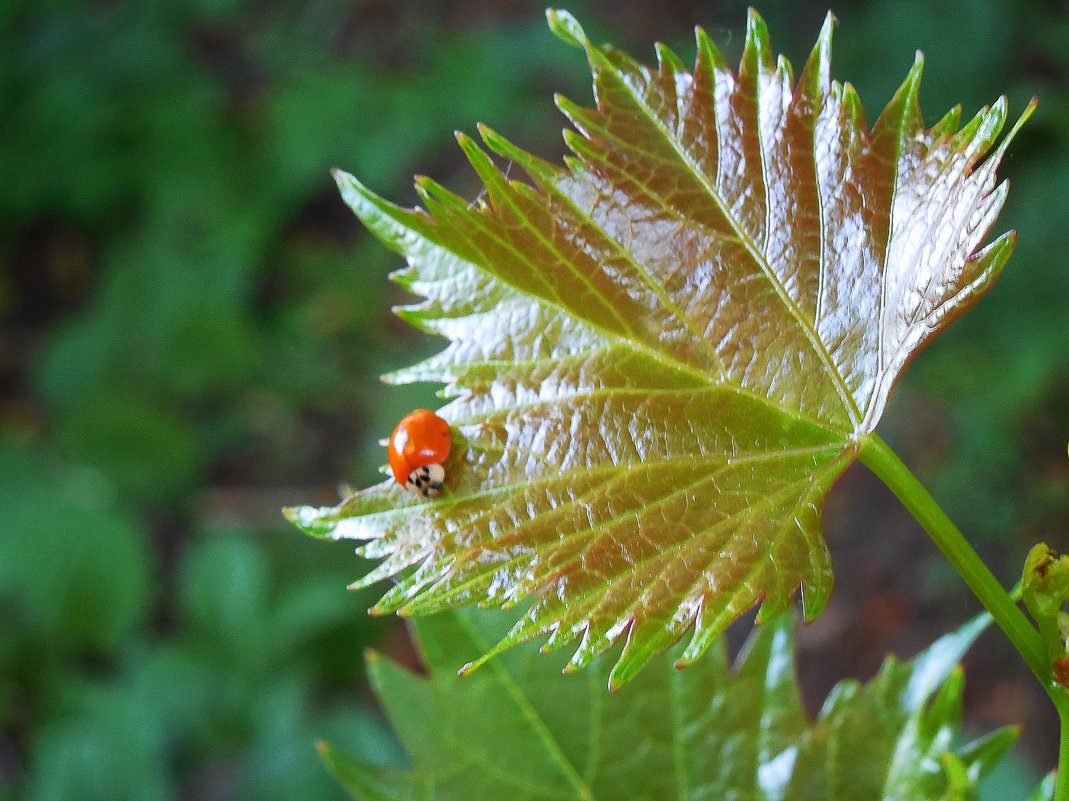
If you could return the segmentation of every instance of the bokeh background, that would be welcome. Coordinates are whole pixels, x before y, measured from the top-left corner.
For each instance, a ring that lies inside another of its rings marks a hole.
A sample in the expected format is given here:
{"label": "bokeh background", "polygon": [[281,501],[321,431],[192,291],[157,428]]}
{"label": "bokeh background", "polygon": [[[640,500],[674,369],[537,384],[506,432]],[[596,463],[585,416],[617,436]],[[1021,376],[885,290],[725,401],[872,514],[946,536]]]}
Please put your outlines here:
{"label": "bokeh background", "polygon": [[[338,198],[327,170],[344,167],[388,197],[414,204],[411,175],[424,172],[468,196],[479,190],[451,135],[486,122],[529,150],[552,160],[563,152],[552,92],[590,103],[585,58],[547,32],[541,4],[515,0],[6,0],[0,11],[0,800],[341,799],[312,747],[319,737],[375,760],[399,757],[364,682],[361,650],[370,646],[410,660],[401,625],[365,615],[372,596],[347,594],[343,587],[363,570],[347,545],[311,542],[287,526],[278,511],[285,504],[334,502],[338,484],[375,482],[384,457],[377,444],[404,411],[434,402],[433,387],[387,388],[376,377],[439,346],[391,316],[390,306],[407,299],[385,276],[400,261],[363,231]],[[1041,103],[1003,165],[1014,186],[1000,225],[1020,232],[1018,249],[991,295],[914,362],[880,427],[1007,583],[1014,582],[1028,545],[1039,539],[1069,547],[1069,202],[1069,5],[1063,0],[880,0],[838,5],[833,74],[856,85],[873,121],[921,49],[927,56],[921,101],[931,122],[960,102],[967,116],[1004,93],[1015,116],[1035,94]],[[832,492],[825,517],[838,575],[835,597],[821,620],[800,632],[800,672],[813,710],[838,677],[869,677],[889,650],[908,657],[979,607],[895,500],[859,465]],[[1057,729],[1041,693],[998,632],[989,632],[968,658],[968,724],[978,730],[1013,721],[1026,725],[1015,759],[984,788],[989,799],[1020,797],[1028,780],[1055,763]],[[692,27],[700,22],[735,64],[741,49],[745,2],[574,0],[568,5],[596,40],[610,40],[651,62],[656,39],[693,58]],[[824,2],[768,0],[760,5],[776,48],[800,68],[828,10]]]}

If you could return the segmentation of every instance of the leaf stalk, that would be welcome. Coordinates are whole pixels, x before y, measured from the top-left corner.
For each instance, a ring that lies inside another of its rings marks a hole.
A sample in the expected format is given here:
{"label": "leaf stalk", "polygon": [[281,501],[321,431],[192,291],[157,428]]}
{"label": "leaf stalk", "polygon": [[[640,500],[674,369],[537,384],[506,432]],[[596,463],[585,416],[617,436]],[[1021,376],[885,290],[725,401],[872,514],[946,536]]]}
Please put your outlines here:
{"label": "leaf stalk", "polygon": [[[920,482],[885,442],[874,433],[862,438],[859,457],[891,490],[920,524],[962,577],[1012,643],[1061,712],[1063,706],[1069,714],[1069,708],[1059,696],[1052,680],[1051,668],[1039,632],[1033,627],[1019,607],[962,534]],[[1066,756],[1065,728],[1063,724],[1062,756]]]}
{"label": "leaf stalk", "polygon": [[1059,759],[1052,801],[1069,801],[1069,693],[1054,681],[1049,656],[1040,633],[1029,621],[1016,603],[1017,591],[1012,595],[1006,591],[962,534],[920,482],[887,444],[874,433],[862,438],[859,457],[891,490],[920,524],[962,577],[1015,647],[1052,700],[1059,716],[1060,728]]}
{"label": "leaf stalk", "polygon": [[1069,801],[1069,704],[1055,698],[1055,704],[1058,710],[1060,729],[1060,737],[1058,767],[1056,772],[1054,793],[1051,801]]}

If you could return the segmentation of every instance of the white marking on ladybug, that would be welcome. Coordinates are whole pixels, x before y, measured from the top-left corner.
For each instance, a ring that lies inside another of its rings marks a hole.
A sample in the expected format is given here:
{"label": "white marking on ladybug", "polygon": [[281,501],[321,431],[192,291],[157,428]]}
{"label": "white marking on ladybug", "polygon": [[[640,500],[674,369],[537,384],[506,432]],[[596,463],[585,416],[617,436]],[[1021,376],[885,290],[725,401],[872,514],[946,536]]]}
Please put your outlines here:
{"label": "white marking on ladybug", "polygon": [[406,489],[418,495],[425,497],[438,497],[441,493],[445,477],[445,471],[443,466],[437,462],[414,469],[410,472],[405,485]]}

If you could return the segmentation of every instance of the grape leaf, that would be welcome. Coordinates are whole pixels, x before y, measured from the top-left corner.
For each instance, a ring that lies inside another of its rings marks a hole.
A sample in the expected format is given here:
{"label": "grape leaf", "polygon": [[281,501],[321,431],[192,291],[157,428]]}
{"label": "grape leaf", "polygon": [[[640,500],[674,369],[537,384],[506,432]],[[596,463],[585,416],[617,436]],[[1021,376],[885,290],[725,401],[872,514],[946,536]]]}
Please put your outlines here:
{"label": "grape leaf", "polygon": [[431,502],[411,499],[392,480],[356,493],[334,508],[288,508],[289,518],[313,536],[366,540],[358,552],[383,561],[355,586],[396,578],[373,611],[420,614],[469,604],[528,607],[492,654],[525,639],[548,634],[547,650],[580,640],[567,669],[576,669],[624,638],[611,685],[629,681],[650,656],[693,632],[679,663],[692,663],[730,622],[760,602],[759,621],[786,609],[800,588],[806,619],[817,616],[832,589],[832,568],[820,527],[821,501],[880,418],[892,385],[910,357],[989,287],[1013,249],[1012,231],[982,245],[1007,195],[994,174],[1010,140],[1033,106],[993,151],[1007,115],[1003,98],[961,127],[959,109],[926,130],[918,106],[921,57],[870,131],[856,92],[830,79],[831,15],[796,84],[786,60],[773,61],[764,22],[751,12],[739,74],[735,76],[700,28],[694,72],[661,45],[655,70],[610,47],[595,47],[568,13],[549,11],[551,29],[587,50],[598,107],[586,110],[560,97],[558,104],[577,130],[564,132],[572,154],[561,167],[530,156],[487,127],[479,127],[487,149],[523,168],[528,181],[507,177],[476,141],[458,134],[459,143],[485,185],[485,197],[469,204],[426,177],[416,181],[425,209],[405,210],[377,197],[349,174],[335,173],[344,198],[373,233],[408,259],[397,280],[427,300],[398,310],[402,318],[451,340],[441,354],[387,377],[391,381],[442,381],[451,400],[440,412],[455,428],[444,496]]}
{"label": "grape leaf", "polygon": [[584,675],[562,679],[556,672],[561,660],[536,656],[529,647],[516,649],[472,677],[458,678],[452,668],[495,641],[487,632],[489,613],[453,613],[415,622],[413,629],[430,676],[421,677],[373,654],[368,663],[374,689],[412,760],[412,769],[369,764],[325,744],[320,748],[329,767],[354,796],[365,801],[474,799],[640,801],[644,799],[783,799],[833,801],[915,801],[971,797],[977,783],[1015,742],[1019,729],[1009,726],[967,744],[959,738],[964,673],[955,664],[989,621],[985,614],[946,636],[908,663],[889,658],[869,683],[842,682],[833,690],[816,721],[808,722],[799,694],[794,663],[793,610],[754,630],[732,671],[721,637],[685,674],[659,659],[617,696],[602,691],[609,665],[604,659]]}

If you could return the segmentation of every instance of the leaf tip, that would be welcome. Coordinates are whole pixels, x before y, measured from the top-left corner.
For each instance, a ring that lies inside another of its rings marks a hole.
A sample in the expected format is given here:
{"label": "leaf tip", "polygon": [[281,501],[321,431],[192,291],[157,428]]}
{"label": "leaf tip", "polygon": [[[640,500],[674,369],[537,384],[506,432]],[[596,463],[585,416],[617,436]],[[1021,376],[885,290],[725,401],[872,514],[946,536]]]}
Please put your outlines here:
{"label": "leaf tip", "polygon": [[350,173],[338,168],[332,168],[330,172],[337,185],[341,188],[348,182],[356,182],[356,180]]}
{"label": "leaf tip", "polygon": [[[1033,96],[1011,129],[1006,135],[999,147],[999,153],[1003,153],[1021,129],[1034,112],[1038,104],[1038,98]],[[1004,96],[998,99],[1005,104],[1006,100]]]}
{"label": "leaf tip", "polygon": [[746,32],[743,61],[745,65],[755,61],[754,67],[758,64],[767,65],[771,63],[771,45],[767,25],[759,13],[752,7],[748,9]]}
{"label": "leaf tip", "polygon": [[727,63],[719,49],[702,27],[696,25],[695,34],[699,67],[711,72],[720,71],[727,69]]}
{"label": "leaf tip", "polygon": [[919,49],[915,51],[915,57],[903,85],[903,89],[907,90],[907,95],[913,103],[919,103],[919,87],[923,71],[925,61],[923,52]]}
{"label": "leaf tip", "polygon": [[345,202],[355,210],[367,200],[375,196],[354,176],[343,170],[335,168],[330,172]]}
{"label": "leaf tip", "polygon": [[457,675],[462,678],[470,675],[488,661],[493,656],[493,652],[489,652],[472,661],[465,664],[457,671]]}
{"label": "leaf tip", "polygon": [[695,663],[708,649],[719,633],[714,629],[702,627],[699,616],[692,635],[683,652],[675,663],[677,668],[685,668]]}
{"label": "leaf tip", "polygon": [[547,23],[552,33],[568,44],[585,49],[588,44],[588,40],[582,27],[571,13],[563,9],[555,9],[551,8],[546,10]]}
{"label": "leaf tip", "polygon": [[803,71],[803,76],[800,82],[814,98],[827,93],[831,84],[831,50],[833,29],[837,21],[832,12],[828,11],[820,32]]}
{"label": "leaf tip", "polygon": [[472,137],[471,137],[463,131],[458,129],[454,131],[454,137],[462,149],[467,152],[468,148],[477,147],[477,145]]}
{"label": "leaf tip", "polygon": [[382,654],[374,648],[367,648],[364,652],[364,660],[369,669],[372,668],[380,662],[383,658]]}
{"label": "leaf tip", "polygon": [[686,68],[681,60],[675,52],[665,44],[659,42],[655,44],[655,49],[662,73],[669,73],[676,74],[685,72]]}

